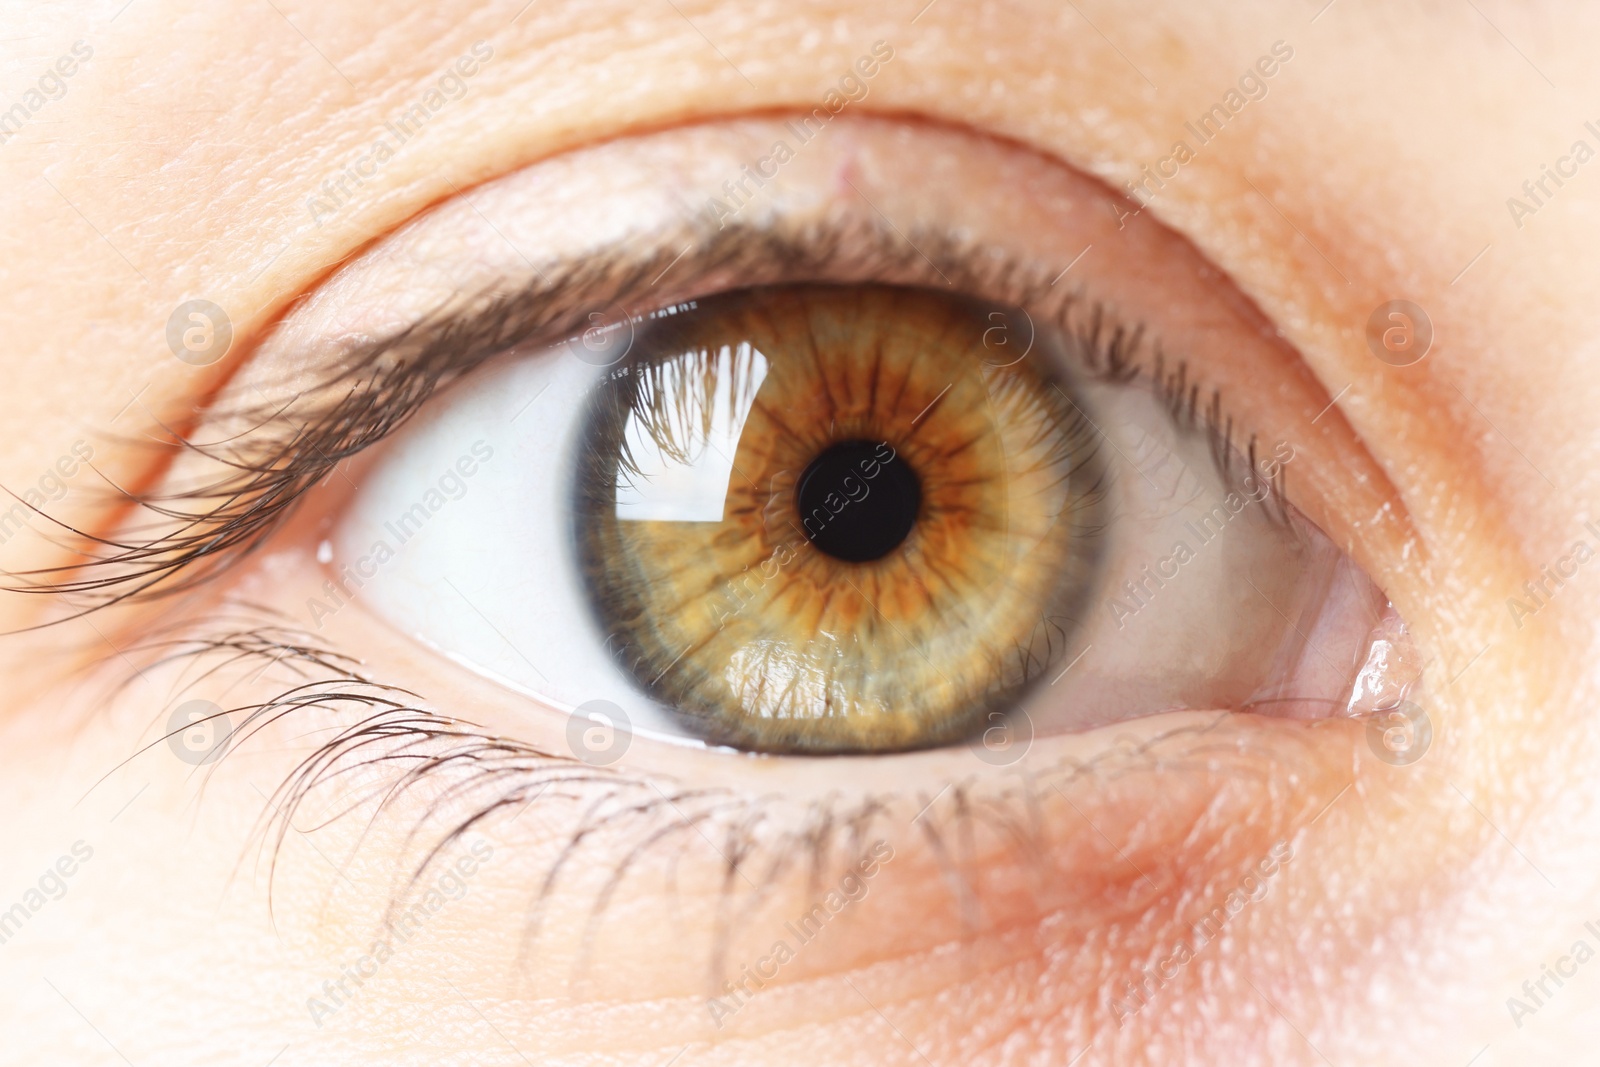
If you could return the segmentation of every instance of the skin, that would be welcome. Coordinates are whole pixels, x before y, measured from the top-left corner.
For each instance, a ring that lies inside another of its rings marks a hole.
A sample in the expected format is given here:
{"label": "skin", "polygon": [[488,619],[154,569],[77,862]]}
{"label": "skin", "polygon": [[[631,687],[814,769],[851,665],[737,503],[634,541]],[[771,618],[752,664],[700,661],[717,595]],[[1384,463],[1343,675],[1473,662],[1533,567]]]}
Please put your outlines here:
{"label": "skin", "polygon": [[[1533,616],[1515,620],[1506,603],[1588,533],[1600,496],[1594,360],[1600,185],[1586,167],[1518,227],[1504,201],[1581,136],[1600,78],[1585,49],[1600,16],[1579,4],[1431,6],[1223,4],[930,6],[799,4],[753,14],[748,5],[466,4],[175,5],[138,0],[119,13],[5,4],[7,102],[82,37],[95,56],[0,154],[7,389],[0,391],[0,483],[28,487],[78,439],[97,440],[95,466],[114,482],[150,485],[153,454],[110,440],[192,414],[248,357],[275,319],[346,259],[432,204],[561,152],[633,133],[764,111],[804,109],[877,38],[897,50],[860,112],[935,121],[1010,140],[1120,188],[1279,38],[1296,48],[1269,91],[1158,195],[1146,212],[1190,241],[1280,330],[1338,413],[1327,462],[1301,504],[1386,591],[1429,661],[1423,690],[1436,748],[1410,768],[1372,760],[1359,723],[1223,731],[1220,760],[1079,780],[1044,815],[1045,869],[993,835],[976,840],[978,918],[963,910],[917,817],[920,785],[953,775],[957,755],[855,763],[831,779],[704,754],[640,752],[634,772],[802,798],[872,773],[897,792],[880,834],[896,849],[837,938],[820,941],[722,1031],[706,1020],[704,955],[727,908],[717,842],[689,838],[678,893],[662,889],[663,862],[620,890],[577,978],[585,919],[605,876],[598,862],[550,901],[542,956],[519,955],[531,889],[575,825],[579,804],[484,828],[495,858],[336,1018],[314,1027],[305,1002],[358,955],[413,856],[404,804],[392,819],[299,820],[281,851],[270,913],[250,833],[269,796],[313,743],[286,727],[202,774],[163,753],[118,765],[153,740],[180,678],[161,667],[109,699],[129,644],[181,609],[157,602],[5,639],[0,906],[8,906],[80,838],[94,849],[57,900],[0,948],[0,981],[16,1063],[478,1063],[1021,1063],[1565,1063],[1580,1060],[1594,1032],[1591,967],[1546,988],[1536,1012],[1515,1018],[1505,1002],[1587,938],[1600,880],[1592,664],[1600,586],[1584,567]],[[375,675],[532,745],[560,735],[523,718],[519,699],[390,633],[344,619],[337,634]],[[434,128],[370,179],[356,207],[311,227],[305,197],[478,39],[496,56]],[[1281,840],[1294,852],[1216,942],[1123,1027],[1107,1007],[1107,989],[1160,957],[1181,919],[1223,897]],[[310,502],[279,544],[222,581],[238,596],[270,599],[307,576],[326,500]],[[203,371],[177,362],[162,339],[172,307],[194,295],[234,308],[235,348]],[[1402,370],[1375,361],[1362,332],[1374,306],[1401,297],[1427,308],[1438,337],[1426,360]],[[756,960],[773,929],[816,897],[803,869],[779,877],[732,937],[729,959]],[[100,496],[77,485],[53,515],[113,530]],[[18,538],[0,551],[10,571],[60,562],[41,538]],[[12,596],[0,606],[8,630],[40,621],[40,598]],[[237,692],[269,698],[252,665]]]}

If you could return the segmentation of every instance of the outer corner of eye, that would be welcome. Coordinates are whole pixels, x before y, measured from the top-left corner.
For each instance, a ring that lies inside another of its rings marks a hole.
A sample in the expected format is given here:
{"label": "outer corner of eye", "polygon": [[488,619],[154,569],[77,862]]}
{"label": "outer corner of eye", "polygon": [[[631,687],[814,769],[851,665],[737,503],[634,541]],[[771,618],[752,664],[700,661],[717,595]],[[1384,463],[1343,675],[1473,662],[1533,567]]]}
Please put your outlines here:
{"label": "outer corner of eye", "polygon": [[[629,316],[627,346],[557,344],[490,365],[439,399],[368,474],[335,533],[335,565],[361,577],[367,608],[442,653],[585,722],[755,753],[816,756],[966,747],[992,767],[1013,761],[1018,731],[1042,742],[1170,713],[1222,711],[1303,720],[1356,717],[1399,705],[1416,676],[1415,657],[1383,594],[1282,493],[1294,449],[1239,448],[1250,428],[1185,399],[1205,370],[1198,362],[1178,390],[1138,352],[1105,352],[1149,323],[1082,325],[1081,308],[1017,316],[991,292],[961,293],[855,279],[848,284],[781,282],[711,293],[662,313]],[[578,730],[573,754],[598,763],[615,753],[612,733]],[[1030,328],[1026,354],[995,345],[996,312]]]}

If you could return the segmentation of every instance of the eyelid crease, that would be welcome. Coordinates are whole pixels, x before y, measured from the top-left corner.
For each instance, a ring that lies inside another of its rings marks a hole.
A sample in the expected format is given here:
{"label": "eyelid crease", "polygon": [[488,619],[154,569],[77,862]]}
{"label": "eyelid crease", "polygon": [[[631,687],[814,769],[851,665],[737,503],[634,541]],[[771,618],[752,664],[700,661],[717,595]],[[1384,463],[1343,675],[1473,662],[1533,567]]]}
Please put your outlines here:
{"label": "eyelid crease", "polygon": [[[607,249],[460,297],[394,334],[360,343],[328,343],[331,371],[321,383],[275,401],[220,402],[187,440],[176,435],[166,447],[222,469],[209,478],[144,494],[117,490],[118,505],[147,511],[162,532],[142,539],[96,536],[56,523],[100,551],[86,562],[3,574],[0,590],[57,595],[74,608],[47,626],[126,601],[173,596],[206,584],[262,545],[310,489],[346,461],[393,434],[437,392],[490,359],[513,349],[553,345],[582,331],[592,311],[635,303],[671,269],[676,280],[649,304],[652,311],[715,288],[794,282],[871,282],[953,288],[1039,314],[1062,330],[1088,374],[1123,383],[1139,376],[1143,351],[1154,351],[1152,381],[1181,425],[1208,434],[1220,472],[1233,482],[1232,419],[1223,419],[1218,392],[1200,408],[1200,386],[1189,380],[1186,362],[1170,363],[1146,325],[1121,323],[1110,310],[1088,298],[1086,287],[1055,289],[1053,266],[1025,261],[949,232],[930,229],[909,236],[877,220],[852,225],[829,221],[793,227],[732,224],[716,230],[699,223],[659,234],[637,250]],[[194,439],[219,424],[245,427],[209,442]],[[1285,500],[1280,473],[1272,488],[1281,510]]]}

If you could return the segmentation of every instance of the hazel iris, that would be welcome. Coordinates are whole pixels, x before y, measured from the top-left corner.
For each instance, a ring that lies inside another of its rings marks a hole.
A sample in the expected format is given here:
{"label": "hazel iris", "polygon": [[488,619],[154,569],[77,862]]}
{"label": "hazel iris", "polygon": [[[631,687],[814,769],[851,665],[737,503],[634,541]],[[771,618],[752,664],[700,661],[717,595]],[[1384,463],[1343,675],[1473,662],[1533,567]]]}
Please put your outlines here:
{"label": "hazel iris", "polygon": [[642,326],[627,357],[606,371],[591,395],[576,453],[573,541],[596,624],[636,685],[705,740],[756,751],[819,753],[872,752],[947,744],[971,735],[1061,659],[1097,571],[1101,472],[1093,426],[1044,351],[996,366],[983,343],[996,309],[979,301],[907,287],[801,285],[729,292]]}

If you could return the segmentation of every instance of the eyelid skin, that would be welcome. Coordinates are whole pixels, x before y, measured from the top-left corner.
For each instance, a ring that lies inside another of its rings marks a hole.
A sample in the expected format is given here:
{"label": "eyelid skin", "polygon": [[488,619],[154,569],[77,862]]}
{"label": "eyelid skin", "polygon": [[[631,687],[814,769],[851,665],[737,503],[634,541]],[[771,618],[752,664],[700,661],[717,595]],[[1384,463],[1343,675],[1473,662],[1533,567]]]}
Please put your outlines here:
{"label": "eyelid skin", "polygon": [[[840,116],[830,138],[809,143],[739,214],[736,225],[804,236],[753,250],[747,230],[722,244],[707,203],[753,151],[791,133],[779,119],[725,123],[606,144],[553,159],[444,205],[386,239],[320,289],[315,300],[269,338],[233,393],[282,395],[282,378],[302,371],[329,343],[356,344],[412,327],[467,295],[503,294],[561,277],[560,263],[594,262],[578,305],[534,320],[551,332],[619,318],[619,299],[657,306],[729,286],[804,279],[805,266],[791,263],[795,249],[826,264],[829,279],[957,283],[993,300],[1050,310],[1072,300],[1107,303],[1123,322],[1144,324],[1173,358],[1186,358],[1263,441],[1288,441],[1309,460],[1296,474],[1311,480],[1295,504],[1383,583],[1377,560],[1412,538],[1385,476],[1370,461],[1327,393],[1258,311],[1187,243],[1145,215],[1126,220],[1121,198],[1051,159],[954,130]],[[1241,340],[1239,346],[1203,345],[1221,330]],[[1176,291],[1205,292],[1205,299],[1175,303],[1166,295]],[[1010,195],[986,192],[1003,175]],[[1263,374],[1274,382],[1270,404],[1262,396]],[[1341,507],[1323,510],[1317,501],[1335,495]],[[964,256],[969,235],[983,235]],[[1362,551],[1369,538],[1384,552]],[[610,250],[629,249],[621,264]]]}
{"label": "eyelid skin", "polygon": [[[371,623],[357,598],[314,637],[373,665],[459,733],[415,741],[414,755],[466,771],[458,752],[504,745],[525,750],[530,767],[502,767],[501,794],[453,796],[457,803],[431,807],[425,791],[400,793],[384,814],[384,828],[431,844],[477,801],[533,803],[540,816],[515,825],[477,827],[493,836],[496,878],[519,891],[502,915],[481,917],[482,974],[526,973],[529,952],[558,962],[518,995],[563,989],[583,958],[609,961],[588,979],[622,1002],[632,959],[654,943],[606,920],[630,907],[665,914],[671,900],[725,933],[725,942],[675,946],[677,994],[703,996],[706,956],[758,959],[770,946],[770,926],[806,904],[805,867],[814,850],[824,879],[881,829],[896,850],[862,902],[873,920],[846,947],[818,948],[784,982],[827,982],[865,955],[936,958],[952,977],[964,965],[940,952],[963,942],[1014,957],[1016,932],[1045,923],[1063,958],[1088,958],[1112,930],[1132,958],[1190,920],[1181,903],[1291,842],[1347,783],[1360,732],[1354,723],[1302,725],[1200,712],[1129,725],[1114,735],[1041,744],[1026,768],[985,768],[960,749],[887,759],[748,761],[717,753],[667,753],[640,741],[613,767],[585,770],[571,789],[534,801],[539,760],[573,768],[559,728],[529,720],[523,699],[471,678]],[[1383,488],[1334,412],[1307,429],[1328,398],[1248,304],[1183,242],[1147,220],[1120,223],[1100,187],[1035,154],[950,130],[841,118],[837,138],[794,160],[771,199],[750,206],[748,226],[835,236],[831,254],[811,260],[833,280],[947,281],[1025,306],[1104,303],[1149,329],[1172,357],[1187,359],[1265,439],[1291,441],[1307,479],[1292,492],[1308,512],[1327,488],[1376,498]],[[762,257],[716,260],[727,250],[694,226],[699,199],[782,124],[765,121],[676,131],[565,156],[454,201],[386,240],[331,281],[286,322],[219,401],[219,411],[325,375],[324,355],[421,321],[458,293],[511,292],[601,248],[650,248],[622,281],[643,286],[661,307],[727,283],[758,280]],[[337,508],[338,489],[309,504],[240,577],[232,596],[294,612],[322,583],[313,551]],[[663,843],[679,815],[749,858],[749,886],[728,876],[725,857],[693,852],[677,895],[667,892]],[[1105,1024],[1089,974],[1054,974],[1030,1013],[1077,1005],[1079,1033]],[[613,811],[607,834],[587,831],[584,805],[607,799],[635,812]],[[362,709],[335,706],[316,711],[325,727],[356,727]],[[565,329],[578,328],[599,307],[558,309]],[[530,946],[526,905],[540,898],[539,938]],[[565,855],[575,856],[549,896],[537,896]],[[736,1024],[758,1030],[774,1023],[755,1007]],[[357,484],[380,449],[343,468]],[[488,344],[450,353],[467,361],[492,355]],[[282,720],[288,738],[307,715],[304,708]],[[794,271],[794,255],[764,269]],[[1293,931],[1255,929],[1262,940]],[[612,299],[625,290],[608,274]]]}
{"label": "eyelid skin", "polygon": [[[378,830],[427,848],[446,839],[453,822],[528,808],[523,822],[473,824],[492,839],[505,908],[475,916],[479,966],[461,980],[466,996],[506,996],[495,975],[526,975],[516,997],[563,993],[581,978],[624,1005],[634,967],[671,959],[670,991],[688,1001],[705,996],[707,959],[760,959],[776,925],[808,906],[809,878],[831,879],[881,832],[896,855],[874,879],[851,937],[813,950],[773,988],[833,982],[865,958],[927,959],[928,974],[953,981],[984,958],[993,996],[1010,997],[1003,961],[1032,955],[1016,939],[1039,928],[1058,960],[1093,960],[1103,937],[1123,937],[1118,958],[1135,959],[1192,920],[1185,903],[1296,838],[1348,781],[1360,727],[1349,722],[1307,726],[1205,712],[1151,718],[1114,734],[1038,744],[1024,767],[986,768],[961,749],[888,759],[744,761],[719,753],[669,753],[640,741],[613,768],[574,767],[559,728],[530,721],[524,700],[478,682],[370,622],[358,598],[310,638],[368,665],[395,687],[420,737],[363,724],[372,707],[301,692],[309,707],[270,705],[276,692],[246,683],[229,700],[258,699],[287,714],[252,743],[304,749],[306,731],[407,745],[406,758],[439,765],[470,784],[453,793],[442,776],[392,794]],[[1308,476],[1295,501],[1314,513],[1324,480],[1358,494],[1381,490],[1332,413],[1308,435],[1301,423],[1328,399],[1256,313],[1185,244],[1149,221],[1119,223],[1100,188],[1049,160],[957,131],[841,119],[837,139],[794,161],[769,208],[751,207],[748,225],[834,236],[828,280],[941,281],[1034,308],[1103,302],[1197,369],[1264,438],[1291,441]],[[383,243],[316,293],[218,399],[218,412],[270,410],[285,393],[326,378],[331,354],[419,321],[457,294],[510,291],[592,251],[618,245],[652,248],[629,276],[667,306],[719,285],[758,279],[761,261],[731,260],[675,278],[697,253],[691,193],[713,188],[773,123],[675,131],[560,158],[445,206]],[[342,495],[338,485],[312,499],[238,577],[228,596],[293,614],[322,584],[314,552]],[[1055,1016],[1082,1035],[1107,1025],[1098,974],[1070,966],[1066,973],[1027,972],[1020,985],[1038,991],[1011,1023]],[[665,918],[677,907],[715,934],[668,946],[613,920],[629,912]],[[350,808],[344,785],[368,751],[327,768],[307,815]],[[780,1023],[756,1005],[732,1023],[755,1035]],[[337,475],[359,483],[382,448],[355,458]],[[1264,944],[1294,935],[1286,919],[1251,931]],[[697,167],[704,181],[658,187],[659,175]],[[467,362],[492,355],[493,343],[438,355]],[[567,784],[545,792],[542,768],[555,763]],[[559,309],[568,330],[588,321],[583,307]],[[740,857],[748,884],[731,875],[720,847]],[[684,832],[692,827],[717,844],[707,853]],[[218,652],[257,644],[224,634]],[[291,864],[291,887],[318,875]],[[471,778],[487,752],[493,779]],[[531,264],[520,250],[538,248],[552,259]],[[765,268],[794,271],[794,256]]]}
{"label": "eyelid skin", "polygon": [[[1308,486],[1294,501],[1339,542],[1351,539],[1317,503],[1333,479],[1347,495],[1381,491],[1335,411],[1308,430],[1305,413],[1325,410],[1326,397],[1253,309],[1182,241],[1148,220],[1129,219],[1098,185],[1028,151],[975,141],[970,134],[866,119],[840,120],[836,138],[808,146],[760,201],[748,203],[749,226],[768,228],[766,238],[739,230],[708,231],[702,202],[733,163],[789,128],[777,120],[698,127],[604,146],[559,158],[446,205],[386,240],[333,279],[273,337],[217,403],[256,414],[325,371],[311,361],[331,348],[358,352],[375,338],[400,337],[352,360],[356,366],[381,365],[421,350],[444,381],[517,339],[578,327],[588,320],[584,305],[529,296],[560,287],[564,262],[599,312],[615,322],[614,304],[642,289],[662,305],[722,285],[827,271],[828,280],[941,281],[1044,312],[1078,303],[1106,303],[1153,333],[1152,346],[1188,360],[1264,438],[1292,441]],[[467,326],[435,314],[464,293],[476,315]],[[605,248],[626,236],[636,249],[642,232],[650,237],[621,264]],[[511,293],[515,314],[481,314],[501,293]],[[1021,195],[984,195],[998,173]],[[527,259],[522,248],[545,249],[545,268]],[[969,245],[955,234],[983,234],[983,243]],[[677,174],[677,183],[655,181],[660,173]],[[1269,396],[1259,384],[1276,379]]]}

